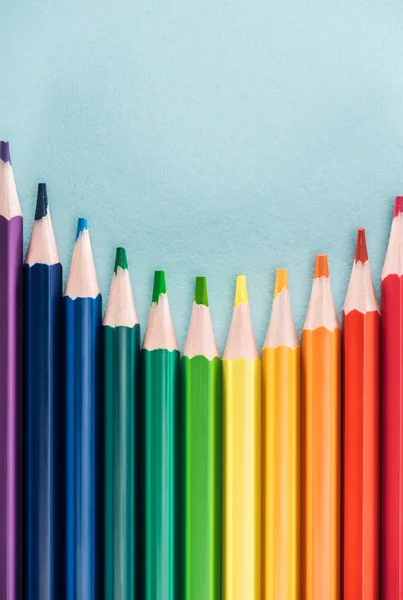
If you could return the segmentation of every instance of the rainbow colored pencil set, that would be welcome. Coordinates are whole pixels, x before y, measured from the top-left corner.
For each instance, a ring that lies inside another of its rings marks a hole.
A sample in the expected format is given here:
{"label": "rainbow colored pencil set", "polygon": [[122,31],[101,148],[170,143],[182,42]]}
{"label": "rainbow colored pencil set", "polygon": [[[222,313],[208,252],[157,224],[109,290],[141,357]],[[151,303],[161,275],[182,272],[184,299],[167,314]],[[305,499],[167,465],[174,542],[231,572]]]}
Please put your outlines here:
{"label": "rainbow colored pencil set", "polygon": [[371,276],[364,229],[359,229],[351,276],[340,323],[334,305],[326,255],[317,255],[309,305],[300,341],[295,329],[286,269],[278,269],[269,324],[262,352],[256,347],[244,275],[237,278],[231,326],[222,358],[216,346],[205,277],[197,277],[187,340],[181,357],[171,316],[164,271],[156,271],[149,317],[142,346],[125,249],[118,248],[104,320],[87,219],[80,219],[66,287],[62,291],[62,270],[51,220],[46,185],[39,184],[35,217],[25,261],[23,257],[22,216],[7,142],[0,142],[0,575],[0,600],[317,600],[402,600],[403,596],[403,197],[397,198],[381,281],[381,314]]}

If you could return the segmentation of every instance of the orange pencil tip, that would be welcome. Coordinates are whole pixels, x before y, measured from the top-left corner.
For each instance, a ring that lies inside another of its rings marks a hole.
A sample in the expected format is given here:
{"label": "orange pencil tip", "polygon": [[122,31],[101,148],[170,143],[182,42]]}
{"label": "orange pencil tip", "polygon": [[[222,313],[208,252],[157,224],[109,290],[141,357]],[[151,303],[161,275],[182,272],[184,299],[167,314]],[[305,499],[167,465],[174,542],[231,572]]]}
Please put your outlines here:
{"label": "orange pencil tip", "polygon": [[360,227],[357,231],[356,249],[355,254],[355,262],[361,261],[359,262],[365,263],[368,259],[368,255],[366,242],[365,229]]}
{"label": "orange pencil tip", "polygon": [[398,216],[401,213],[403,213],[403,196],[397,196],[395,199],[394,217]]}
{"label": "orange pencil tip", "polygon": [[328,259],[326,254],[318,254],[316,257],[315,269],[314,274],[314,278],[325,277],[329,277],[328,260]]}
{"label": "orange pencil tip", "polygon": [[276,277],[274,293],[274,297],[276,297],[284,288],[288,289],[288,279],[287,270],[285,269],[277,269],[276,273]]}

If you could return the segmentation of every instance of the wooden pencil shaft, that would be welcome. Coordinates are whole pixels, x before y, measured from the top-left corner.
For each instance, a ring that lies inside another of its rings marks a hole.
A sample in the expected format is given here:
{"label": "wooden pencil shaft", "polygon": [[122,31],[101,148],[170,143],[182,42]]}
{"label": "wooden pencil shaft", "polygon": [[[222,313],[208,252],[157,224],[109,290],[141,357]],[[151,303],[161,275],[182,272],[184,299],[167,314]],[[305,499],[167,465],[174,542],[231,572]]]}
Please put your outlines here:
{"label": "wooden pencil shaft", "polygon": [[304,330],[302,334],[302,437],[303,465],[302,480],[303,484],[302,507],[302,600],[315,600],[319,598],[338,600],[341,588],[340,550],[341,508],[341,419],[340,390],[340,328],[331,332],[322,326],[314,330]]}
{"label": "wooden pencil shaft", "polygon": [[29,600],[57,600],[64,593],[63,558],[61,551],[64,541],[64,518],[65,506],[64,491],[65,463],[63,430],[65,422],[62,402],[63,384],[62,352],[63,348],[62,327],[62,268],[60,264],[52,265],[36,264],[31,267],[24,265],[24,374],[24,458],[25,462],[24,575],[25,597]]}
{"label": "wooden pencil shaft", "polygon": [[138,581],[141,575],[139,566],[140,552],[139,510],[141,498],[140,463],[139,465],[140,405],[139,388],[140,328],[138,324],[133,327],[103,327],[103,384],[104,384],[102,425],[103,429],[103,535],[102,546],[104,554],[103,573],[103,593],[105,598],[118,598],[122,600],[133,600],[138,589]]}
{"label": "wooden pencil shaft", "polygon": [[262,596],[264,600],[300,600],[300,466],[301,458],[300,445],[301,441],[300,370],[300,347],[294,348],[280,346],[275,348],[264,348],[262,354],[262,380],[263,490],[263,569],[262,573],[263,581]]}
{"label": "wooden pencil shaft", "polygon": [[223,547],[223,600],[260,600],[261,588],[261,362],[259,358],[250,360],[241,358],[235,360],[223,359]]}
{"label": "wooden pencil shaft", "polygon": [[144,397],[145,473],[145,600],[176,600],[180,597],[181,581],[181,570],[180,547],[181,540],[180,521],[182,513],[180,499],[181,495],[180,392],[180,356],[177,350],[169,351],[164,349],[148,350],[143,349],[141,353]]}
{"label": "wooden pencil shaft", "polygon": [[190,359],[186,356],[182,357],[181,371],[182,381],[182,398],[184,409],[184,436],[185,444],[183,449],[185,465],[184,497],[185,513],[183,570],[185,578],[185,599],[196,600],[201,597],[207,600],[221,600],[221,504],[222,500],[221,483],[221,439],[222,435],[221,370],[221,360],[217,357],[211,360],[199,355]]}
{"label": "wooden pencil shaft", "polygon": [[380,581],[379,573],[380,559],[380,316],[377,310],[364,314],[354,309],[343,318],[344,425],[344,448],[343,523],[344,563],[343,570],[344,596],[347,600],[355,598],[359,600],[375,600],[379,599]]}
{"label": "wooden pencil shaft", "polygon": [[66,490],[66,588],[67,600],[99,600],[101,574],[100,570],[101,494],[99,473],[100,469],[100,357],[101,313],[102,300],[100,294],[94,298],[78,298],[74,300],[67,296],[63,298],[65,316],[66,366],[66,431],[67,467]]}

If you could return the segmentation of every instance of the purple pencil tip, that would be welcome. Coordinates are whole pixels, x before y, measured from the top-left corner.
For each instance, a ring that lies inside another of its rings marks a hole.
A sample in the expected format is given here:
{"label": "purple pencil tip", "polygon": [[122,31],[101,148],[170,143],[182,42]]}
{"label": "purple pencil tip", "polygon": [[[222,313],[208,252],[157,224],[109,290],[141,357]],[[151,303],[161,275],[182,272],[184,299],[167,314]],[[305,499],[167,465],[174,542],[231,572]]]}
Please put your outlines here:
{"label": "purple pencil tip", "polygon": [[8,163],[7,162],[11,164],[10,151],[9,146],[9,142],[4,141],[0,141],[0,161],[1,159],[4,163]]}

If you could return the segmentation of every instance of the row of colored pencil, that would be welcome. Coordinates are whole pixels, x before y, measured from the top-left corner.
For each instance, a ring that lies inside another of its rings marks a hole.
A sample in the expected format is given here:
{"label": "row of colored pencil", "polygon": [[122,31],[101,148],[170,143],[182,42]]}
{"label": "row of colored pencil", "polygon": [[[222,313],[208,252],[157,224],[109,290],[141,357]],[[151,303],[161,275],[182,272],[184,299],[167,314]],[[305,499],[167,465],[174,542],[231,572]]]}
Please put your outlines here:
{"label": "row of colored pencil", "polygon": [[[326,255],[317,255],[312,291],[300,347],[293,321],[286,269],[277,270],[272,311],[261,357],[256,347],[244,276],[238,276],[232,321],[222,361],[217,350],[209,309],[206,277],[197,277],[189,331],[181,359],[171,318],[164,272],[156,271],[149,321],[140,352],[140,328],[133,299],[125,250],[118,248],[108,304],[101,325],[101,301],[86,219],[80,219],[66,288],[62,296],[62,270],[52,227],[45,184],[39,184],[35,220],[25,261],[22,267],[22,219],[7,143],[0,142],[0,548],[0,600],[93,600],[181,600],[338,600],[370,600],[403,598],[403,355],[403,295],[400,289],[403,272],[403,198],[397,199],[381,285],[382,321],[370,273],[364,230],[358,231],[355,259],[343,312],[343,339],[333,300]],[[382,336],[382,433],[380,374]]]}

